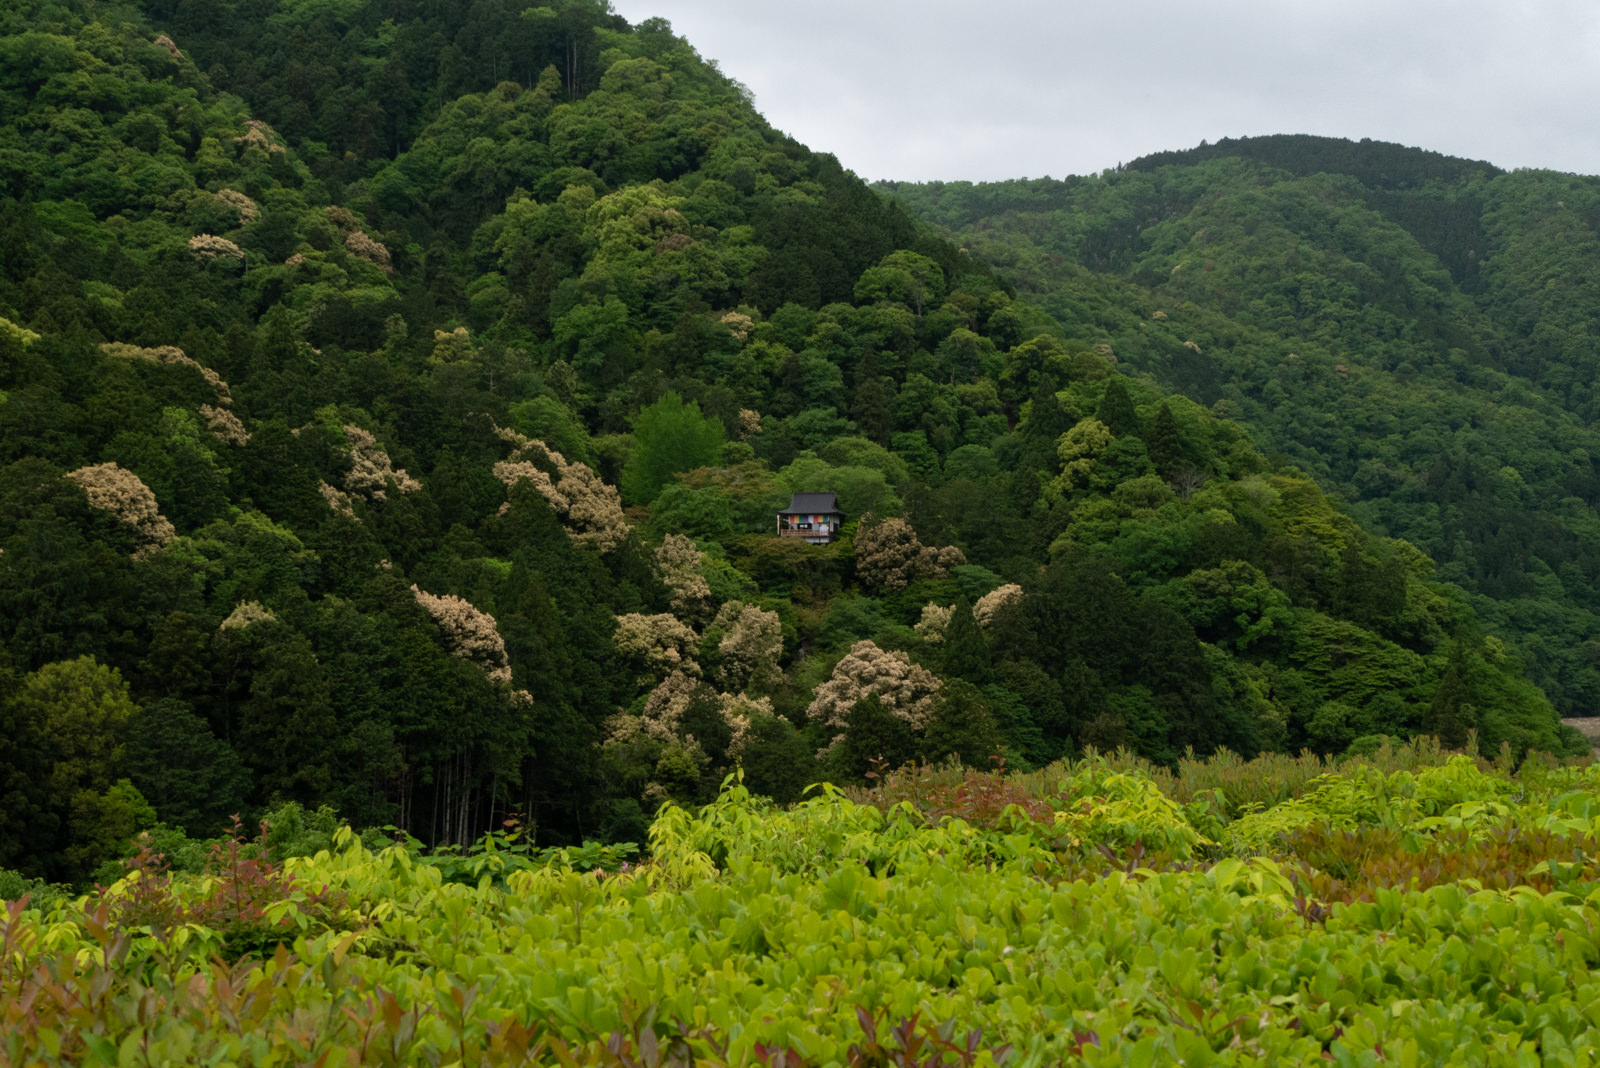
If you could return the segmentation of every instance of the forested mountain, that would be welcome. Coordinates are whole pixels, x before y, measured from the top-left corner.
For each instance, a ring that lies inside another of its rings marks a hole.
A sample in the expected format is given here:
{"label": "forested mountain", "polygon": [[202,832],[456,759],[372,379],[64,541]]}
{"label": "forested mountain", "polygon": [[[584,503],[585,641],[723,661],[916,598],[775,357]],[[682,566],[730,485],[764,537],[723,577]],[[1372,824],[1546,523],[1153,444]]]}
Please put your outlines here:
{"label": "forested mountain", "polygon": [[1248,427],[1260,446],[1332,488],[1367,529],[1416,544],[1436,560],[1440,575],[1468,590],[1479,617],[1509,642],[1564,715],[1600,711],[1600,427],[1596,382],[1600,363],[1600,179],[1541,171],[1502,172],[1490,165],[1389,144],[1284,136],[1235,140],[1152,156],[1096,177],[987,184],[898,185],[895,196],[955,236],[975,258],[998,266],[1076,342],[1108,344],[1123,370],[1184,393]]}
{"label": "forested mountain", "polygon": [[[1218,372],[1174,376],[1199,402],[1122,367],[1196,367],[1215,347],[1298,374],[1289,387],[1335,393],[1367,371],[1334,371],[1326,344],[1291,359],[1275,334],[1169,295],[1161,323],[1128,247],[1097,239],[1135,280],[1093,276],[1074,308],[1015,300],[1009,271],[1037,289],[1059,265],[1029,249],[998,273],[760,118],[746,94],[658,21],[630,26],[603,5],[270,0],[193,4],[29,0],[0,16],[0,867],[80,881],[155,820],[207,836],[232,812],[326,803],[359,825],[394,824],[429,842],[466,842],[515,815],[547,842],[636,837],[661,799],[704,800],[737,763],[752,788],[787,800],[809,783],[915,757],[1038,765],[1091,744],[1171,762],[1187,748],[1342,750],[1380,732],[1558,750],[1573,744],[1519,658],[1413,544],[1371,535],[1318,486],[1339,460],[1293,455],[1305,472],[1268,459],[1230,417],[1256,411]],[[1495,322],[1441,277],[1439,330],[1461,333],[1463,393],[1393,370],[1448,410],[1510,374],[1472,324]],[[795,492],[834,491],[851,523],[831,546],[773,536],[774,515]],[[1307,283],[1345,294],[1360,312],[1358,284],[1308,252]],[[1124,335],[1172,336],[1210,324],[1141,363]],[[1431,544],[1365,502],[1359,518]]]}

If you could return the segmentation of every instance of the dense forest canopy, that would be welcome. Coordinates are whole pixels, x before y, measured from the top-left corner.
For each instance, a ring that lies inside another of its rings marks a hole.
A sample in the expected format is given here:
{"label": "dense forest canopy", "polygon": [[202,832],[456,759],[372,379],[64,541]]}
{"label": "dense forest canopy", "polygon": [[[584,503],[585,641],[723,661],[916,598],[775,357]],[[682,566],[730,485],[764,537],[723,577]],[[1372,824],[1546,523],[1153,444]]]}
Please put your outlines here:
{"label": "dense forest canopy", "polygon": [[1564,715],[1589,715],[1600,705],[1600,523],[1600,432],[1595,431],[1600,314],[1595,288],[1600,179],[1541,171],[1502,172],[1491,165],[1388,144],[1284,135],[1230,141],[1147,157],[1099,177],[987,184],[898,185],[894,195],[1010,278],[1073,339],[1109,345],[1123,367],[1239,420],[1269,454],[1296,465],[1336,493],[1365,528],[1415,544],[1438,562],[1439,575],[1467,589],[1478,616],[1505,638]]}
{"label": "dense forest canopy", "polygon": [[[657,20],[631,26],[599,2],[431,4],[310,0],[124,4],[30,0],[0,17],[0,868],[80,882],[154,824],[210,836],[232,812],[328,804],[360,826],[395,825],[430,843],[465,842],[514,817],[547,842],[638,838],[660,801],[705,801],[736,765],[752,789],[788,801],[811,782],[914,759],[1041,765],[1093,744],[1170,764],[1188,749],[1341,751],[1419,731],[1516,751],[1574,749],[1540,683],[1571,705],[1589,679],[1570,648],[1538,648],[1523,603],[1550,604],[1552,644],[1586,625],[1580,601],[1547,590],[1587,579],[1581,371],[1556,396],[1561,337],[1537,352],[1495,333],[1514,305],[1536,335],[1589,328],[1544,306],[1547,292],[1487,285],[1517,271],[1485,257],[1472,293],[1344,176],[1285,177],[1235,158],[1020,191],[1066,220],[1058,252],[999,235],[956,243],[760,118],[746,93]],[[1294,306],[1244,285],[1291,224],[1343,196],[1354,206],[1300,255]],[[770,534],[793,492],[837,492],[846,536],[824,547]],[[1348,432],[1387,418],[1417,437],[1380,472]],[[944,227],[980,229],[988,217],[951,188],[909,201]],[[1533,553],[1548,541],[1573,551],[1523,575],[1487,547]],[[1506,200],[1485,198],[1485,228],[1502,236],[1533,225]],[[1285,434],[1292,396],[1322,403],[1310,442]],[[1465,194],[1430,177],[1416,197],[1449,205]],[[1285,321],[1317,326],[1288,352]],[[1485,467],[1495,436],[1521,451]],[[1372,349],[1367,363],[1343,352],[1346,336]],[[1495,424],[1475,406],[1499,389]]]}

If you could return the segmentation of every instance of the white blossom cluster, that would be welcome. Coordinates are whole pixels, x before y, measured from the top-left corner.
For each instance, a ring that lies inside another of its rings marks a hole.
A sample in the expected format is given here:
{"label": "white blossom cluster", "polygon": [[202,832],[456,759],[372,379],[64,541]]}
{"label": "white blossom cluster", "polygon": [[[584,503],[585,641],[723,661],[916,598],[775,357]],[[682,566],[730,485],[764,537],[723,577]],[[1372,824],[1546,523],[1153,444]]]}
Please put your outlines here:
{"label": "white blossom cluster", "polygon": [[231,207],[237,211],[241,224],[247,224],[255,221],[260,218],[260,210],[258,205],[254,200],[244,193],[236,190],[225,188],[214,193],[215,198]]}
{"label": "white blossom cluster", "polygon": [[252,147],[258,148],[265,152],[282,154],[286,152],[285,146],[277,141],[277,135],[270,125],[261,120],[251,119],[245,121],[245,134],[234,138],[234,142],[247,148]]}
{"label": "white blossom cluster", "polygon": [[319,481],[319,492],[334,513],[342,517],[353,521],[358,519],[351,503],[350,497],[344,492],[324,481]]}
{"label": "white blossom cluster", "polygon": [[370,432],[353,425],[347,425],[343,428],[351,453],[351,467],[345,476],[344,483],[346,491],[363,494],[374,500],[383,500],[391,486],[403,494],[421,489],[421,484],[409,476],[405,470],[394,468],[387,452]]}
{"label": "white blossom cluster", "polygon": [[498,632],[495,619],[461,597],[450,595],[435,596],[412,584],[411,589],[418,604],[428,611],[443,633],[446,643],[453,655],[473,662],[482,668],[491,682],[510,684],[512,674],[503,639]]}
{"label": "white blossom cluster", "polygon": [[188,248],[196,260],[202,262],[209,262],[219,259],[242,259],[245,253],[238,245],[225,238],[207,233],[192,236],[188,241]]}
{"label": "white blossom cluster", "polygon": [[735,340],[742,342],[747,339],[754,325],[751,317],[737,311],[730,310],[721,315],[719,321],[729,332]]}
{"label": "white blossom cluster", "polygon": [[199,411],[212,435],[226,444],[240,446],[248,443],[251,436],[236,415],[227,409],[205,404],[201,404]]}
{"label": "white blossom cluster", "polygon": [[910,524],[901,518],[889,518],[871,523],[864,520],[855,540],[855,555],[857,574],[866,585],[888,591],[903,589],[918,578],[939,578],[947,574],[950,567],[965,563],[965,555],[957,548],[923,546]]}
{"label": "white blossom cluster", "polygon": [[112,462],[84,467],[68,473],[66,477],[82,488],[91,506],[109,513],[138,532],[145,543],[135,554],[135,558],[146,558],[170,542],[175,535],[175,529],[170,521],[161,516],[155,495],[136,474]]}
{"label": "white blossom cluster", "polygon": [[945,606],[929,603],[923,607],[919,621],[913,629],[926,642],[933,644],[942,643],[951,620],[954,614],[955,606]]}
{"label": "white blossom cluster", "polygon": [[257,601],[247,600],[239,604],[219,625],[219,630],[225,632],[241,631],[255,624],[274,621],[276,617],[271,611],[265,608]]}
{"label": "white blossom cluster", "polygon": [[774,715],[770,698],[716,692],[686,672],[676,671],[660,683],[650,694],[639,717],[620,714],[608,720],[608,741],[622,741],[640,733],[661,742],[679,742],[698,752],[698,743],[691,734],[684,734],[681,719],[698,691],[713,702],[731,732],[729,751],[733,756],[741,753],[748,739],[752,718]]}
{"label": "white blossom cluster", "polygon": [[694,631],[670,613],[647,615],[640,613],[629,613],[617,617],[617,628],[613,635],[613,643],[619,654],[637,673],[637,685],[648,686],[671,674],[686,671],[698,678],[700,669],[694,658],[694,650],[698,641]]}
{"label": "white blossom cluster", "polygon": [[387,274],[393,274],[391,257],[387,247],[361,230],[355,230],[345,236],[345,248],[354,255],[378,267]]}
{"label": "white blossom cluster", "polygon": [[716,648],[720,660],[715,686],[703,679],[696,651],[706,639],[669,612],[649,616],[636,612],[619,617],[613,640],[620,655],[638,671],[640,687],[654,684],[638,717],[620,712],[607,722],[607,745],[617,745],[643,734],[657,741],[682,745],[692,752],[699,752],[695,738],[682,732],[682,715],[696,698],[712,701],[733,735],[729,750],[737,755],[747,740],[753,717],[774,716],[770,697],[754,695],[749,691],[774,688],[782,679],[778,663],[783,644],[779,614],[737,601],[725,602],[705,633],[720,632]]}
{"label": "white blossom cluster", "polygon": [[903,720],[916,730],[924,730],[935,713],[935,696],[941,685],[937,676],[911,661],[907,653],[885,651],[869,639],[855,642],[850,652],[838,662],[831,677],[816,688],[806,717],[834,728],[836,733],[829,748],[843,740],[850,713],[859,701],[875,695],[884,711]]}
{"label": "white blossom cluster", "polygon": [[[972,607],[973,617],[980,627],[987,628],[1004,608],[1020,604],[1024,595],[1022,587],[1014,583],[1004,585],[981,597]],[[945,606],[929,603],[923,607],[920,620],[913,628],[924,641],[933,644],[942,643],[954,615],[956,605]]]}
{"label": "white blossom cluster", "polygon": [[729,691],[768,690],[776,687],[782,679],[779,663],[783,642],[781,620],[776,612],[734,600],[723,605],[712,623],[712,628],[723,631],[717,649],[721,660],[718,670],[718,681]]}
{"label": "white blossom cluster", "polygon": [[220,405],[228,406],[232,404],[231,392],[227,383],[214,371],[185,354],[181,348],[171,345],[145,347],[119,342],[105,342],[98,347],[105,355],[118,358],[135,359],[175,366],[185,366],[197,370],[212,388]]}
{"label": "white blossom cluster", "polygon": [[980,598],[973,606],[974,617],[979,626],[987,628],[991,624],[998,613],[1007,607],[1020,604],[1025,596],[1021,586],[1015,583],[1003,585]]}
{"label": "white blossom cluster", "polygon": [[570,461],[541,441],[531,440],[511,430],[497,429],[498,434],[516,446],[511,459],[494,464],[494,474],[510,489],[523,480],[528,481],[562,519],[572,541],[606,551],[620,545],[629,532],[616,489],[603,482],[593,470],[581,462]]}
{"label": "white blossom cluster", "polygon": [[363,231],[360,220],[347,208],[333,204],[325,209],[325,216],[343,233],[345,247],[352,254],[377,266],[387,274],[393,274],[390,252],[384,245]]}
{"label": "white blossom cluster", "polygon": [[678,534],[668,534],[654,556],[665,583],[673,593],[672,608],[683,617],[702,619],[711,598],[710,586],[701,571],[703,556],[691,538]]}

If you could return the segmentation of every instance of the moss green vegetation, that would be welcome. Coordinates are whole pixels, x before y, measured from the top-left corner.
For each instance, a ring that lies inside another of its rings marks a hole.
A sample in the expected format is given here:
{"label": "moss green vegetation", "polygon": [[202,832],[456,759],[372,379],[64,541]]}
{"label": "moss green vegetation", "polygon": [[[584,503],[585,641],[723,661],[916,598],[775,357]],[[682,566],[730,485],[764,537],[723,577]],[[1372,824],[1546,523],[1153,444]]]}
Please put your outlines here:
{"label": "moss green vegetation", "polygon": [[[1095,745],[1174,767],[1188,750],[1359,752],[1384,734],[1556,753],[1585,747],[1560,727],[1526,636],[1451,582],[1466,575],[1425,528],[1389,523],[1372,501],[1347,511],[1317,480],[1340,484],[1333,460],[1266,454],[1205,382],[1192,400],[1132,368],[1123,329],[1169,338],[1174,358],[1211,359],[1212,336],[1175,339],[1201,288],[1162,321],[1119,302],[1182,259],[1176,224],[1130,282],[1101,278],[1079,313],[1020,299],[1005,276],[760,118],[745,92],[657,20],[631,27],[601,3],[143,3],[31,0],[0,15],[0,868],[59,885],[105,880],[137,831],[209,840],[233,814],[329,807],[359,827],[394,826],[431,846],[461,846],[514,818],[544,849],[643,840],[661,804],[704,805],[736,767],[751,790],[786,803],[819,778],[858,783],[880,758],[1044,766]],[[773,516],[797,492],[835,491],[849,522],[828,547],[772,536]],[[1265,325],[1232,326],[1210,314],[1242,359],[1317,369],[1307,382],[1343,383],[1327,343],[1292,361]],[[1349,286],[1350,315],[1398,315],[1338,261],[1307,263],[1307,285]],[[1350,240],[1399,240],[1372,208]],[[1463,385],[1503,379],[1473,362]]]}

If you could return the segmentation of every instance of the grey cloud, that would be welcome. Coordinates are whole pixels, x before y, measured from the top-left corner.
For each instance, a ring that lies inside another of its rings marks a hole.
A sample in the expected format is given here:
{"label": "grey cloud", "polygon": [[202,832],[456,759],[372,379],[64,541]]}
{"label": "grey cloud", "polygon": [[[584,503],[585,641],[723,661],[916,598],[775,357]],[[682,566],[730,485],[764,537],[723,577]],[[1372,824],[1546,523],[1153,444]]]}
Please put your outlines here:
{"label": "grey cloud", "polygon": [[1007,0],[985,3],[817,0],[804,4],[736,4],[722,0],[618,0],[617,9],[634,22],[658,14],[729,74],[749,85],[768,121],[868,178],[984,179],[1096,172],[1146,153],[1232,136],[1295,132],[1396,141],[1500,164],[1600,173],[1600,147],[1589,116],[1600,85],[1600,7],[1563,0],[1446,3],[1397,0],[1236,0],[1038,3]]}

